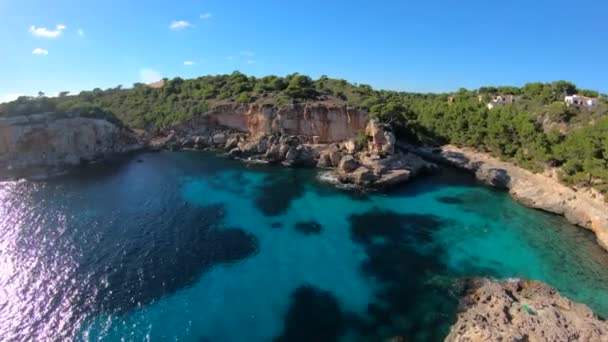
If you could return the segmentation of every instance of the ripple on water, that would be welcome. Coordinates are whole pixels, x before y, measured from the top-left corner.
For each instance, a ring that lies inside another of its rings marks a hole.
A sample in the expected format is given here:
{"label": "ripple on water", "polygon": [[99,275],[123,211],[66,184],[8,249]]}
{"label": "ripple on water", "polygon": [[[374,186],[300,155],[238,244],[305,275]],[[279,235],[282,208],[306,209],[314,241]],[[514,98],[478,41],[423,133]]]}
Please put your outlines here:
{"label": "ripple on water", "polygon": [[451,293],[454,281],[467,276],[523,277],[544,280],[573,299],[587,303],[598,313],[608,316],[608,255],[594,241],[592,234],[567,224],[563,219],[519,206],[503,193],[478,186],[471,178],[454,172],[420,179],[385,194],[339,190],[315,181],[315,172],[258,166],[250,167],[203,153],[162,153],[140,155],[142,162],[126,159],[114,165],[84,169],[81,173],[44,183],[22,182],[0,183],[0,337],[19,340],[121,340],[272,340],[293,340],[298,336],[317,341],[358,337],[375,341],[402,334],[407,340],[441,340],[454,318],[457,301]]}

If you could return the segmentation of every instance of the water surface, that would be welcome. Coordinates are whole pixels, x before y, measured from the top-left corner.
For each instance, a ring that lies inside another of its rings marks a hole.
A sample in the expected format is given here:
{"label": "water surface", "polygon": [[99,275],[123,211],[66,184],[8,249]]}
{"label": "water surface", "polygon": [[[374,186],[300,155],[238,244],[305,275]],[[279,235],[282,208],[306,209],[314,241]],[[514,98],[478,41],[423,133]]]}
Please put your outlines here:
{"label": "water surface", "polygon": [[317,181],[315,171],[262,166],[251,167],[206,153],[162,152],[84,169],[77,174],[47,182],[0,182],[0,338],[12,340],[98,340],[259,341],[272,340],[287,341],[376,340],[401,334],[413,340],[441,340],[456,317],[458,280],[466,276],[521,277],[544,280],[572,299],[586,303],[597,313],[608,317],[608,254],[595,244],[593,234],[571,225],[562,218],[522,207],[505,194],[479,185],[469,176],[452,170],[419,179],[386,194],[361,194],[340,190]]}

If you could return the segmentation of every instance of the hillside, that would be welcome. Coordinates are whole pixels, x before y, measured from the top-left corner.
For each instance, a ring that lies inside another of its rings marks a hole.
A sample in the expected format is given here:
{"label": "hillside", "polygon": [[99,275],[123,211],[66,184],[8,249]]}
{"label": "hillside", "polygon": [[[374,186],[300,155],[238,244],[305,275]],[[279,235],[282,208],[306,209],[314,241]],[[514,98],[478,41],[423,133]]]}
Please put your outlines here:
{"label": "hillside", "polygon": [[[550,83],[531,83],[521,87],[483,87],[477,90],[462,89],[454,94],[425,94],[376,90],[367,85],[351,83],[323,76],[315,81],[306,75],[292,74],[285,77],[269,76],[258,78],[235,72],[229,75],[205,76],[188,80],[178,78],[163,81],[154,87],[137,83],[127,90],[120,87],[104,90],[96,89],[75,95],[64,93],[54,99],[42,96],[34,98],[23,97],[13,102],[0,105],[0,116],[26,115],[44,112],[77,113],[83,116],[102,117],[117,120],[132,128],[151,130],[173,126],[204,114],[219,105],[236,103],[268,105],[279,107],[298,102],[321,102],[328,106],[347,106],[367,110],[371,116],[392,124],[401,138],[425,144],[450,144],[472,147],[534,171],[541,171],[549,166],[560,168],[560,179],[567,184],[593,187],[603,192],[608,190],[608,105],[605,95],[601,96],[594,91],[579,89],[572,83],[561,81]],[[599,102],[591,108],[567,107],[564,103],[564,95],[580,94],[599,98]],[[486,104],[499,94],[513,96],[513,102],[490,109]]]}

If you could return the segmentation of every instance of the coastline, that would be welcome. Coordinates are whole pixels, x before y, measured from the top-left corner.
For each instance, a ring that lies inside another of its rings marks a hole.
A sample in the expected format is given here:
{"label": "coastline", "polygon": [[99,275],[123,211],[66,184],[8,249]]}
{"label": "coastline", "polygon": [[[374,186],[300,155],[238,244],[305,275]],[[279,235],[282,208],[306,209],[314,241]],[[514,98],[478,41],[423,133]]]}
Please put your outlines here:
{"label": "coastline", "polygon": [[400,143],[400,147],[408,149],[426,159],[439,163],[449,165],[474,174],[477,179],[490,186],[508,191],[512,198],[528,207],[545,211],[564,216],[571,223],[595,232],[598,244],[608,251],[608,204],[599,196],[595,196],[591,191],[583,189],[575,190],[561,183],[554,178],[544,174],[537,174],[472,149],[446,145],[439,148],[417,147]]}

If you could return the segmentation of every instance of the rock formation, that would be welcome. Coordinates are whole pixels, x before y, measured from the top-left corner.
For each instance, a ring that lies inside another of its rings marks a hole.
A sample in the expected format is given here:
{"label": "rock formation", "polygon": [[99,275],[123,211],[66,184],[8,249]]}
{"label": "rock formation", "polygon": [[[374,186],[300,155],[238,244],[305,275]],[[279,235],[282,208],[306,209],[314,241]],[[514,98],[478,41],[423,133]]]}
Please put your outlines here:
{"label": "rock formation", "polygon": [[[389,128],[374,120],[369,120],[364,112],[354,111],[348,109],[317,106],[289,106],[278,109],[269,106],[261,107],[255,105],[245,106],[233,106],[227,108],[221,107],[214,109],[207,115],[175,128],[165,136],[154,139],[150,145],[169,149],[192,148],[197,149],[208,148],[226,151],[232,157],[247,161],[278,163],[288,166],[301,167],[318,167],[335,169],[333,179],[360,187],[382,189],[402,183],[423,172],[434,170],[436,166],[411,153],[395,153],[395,137]],[[362,134],[367,140],[367,144],[361,141],[357,142],[353,136]]]}
{"label": "rock formation", "polygon": [[42,114],[0,118],[0,166],[1,170],[14,171],[38,168],[60,168],[98,159],[103,158],[111,154],[122,153],[139,149],[142,145],[131,131],[103,119],[88,118],[75,115],[59,115],[51,113]]}
{"label": "rock formation", "polygon": [[410,148],[426,158],[437,162],[446,163],[475,174],[478,179],[487,184],[498,188],[507,189],[513,198],[527,206],[565,216],[569,222],[591,230],[596,234],[598,242],[603,248],[608,250],[608,203],[587,190],[583,189],[574,189],[562,184],[555,178],[542,174],[536,174],[511,164],[469,149],[447,145],[440,148],[433,149],[425,148]]}
{"label": "rock formation", "polygon": [[484,279],[471,279],[466,282],[465,287],[466,293],[461,302],[457,321],[452,327],[446,341],[462,342],[513,341],[608,341],[608,323],[594,315],[592,311],[585,305],[573,302],[560,295],[556,290],[541,282],[519,280],[500,282]]}
{"label": "rock formation", "polygon": [[311,143],[329,143],[342,141],[354,137],[358,131],[364,131],[369,120],[366,111],[340,106],[333,106],[316,103],[312,104],[294,104],[278,107],[270,105],[252,104],[218,104],[207,113],[192,120],[183,126],[192,128],[197,126],[214,127],[220,127],[248,133],[252,136],[267,134],[293,135],[305,137],[309,137]]}

